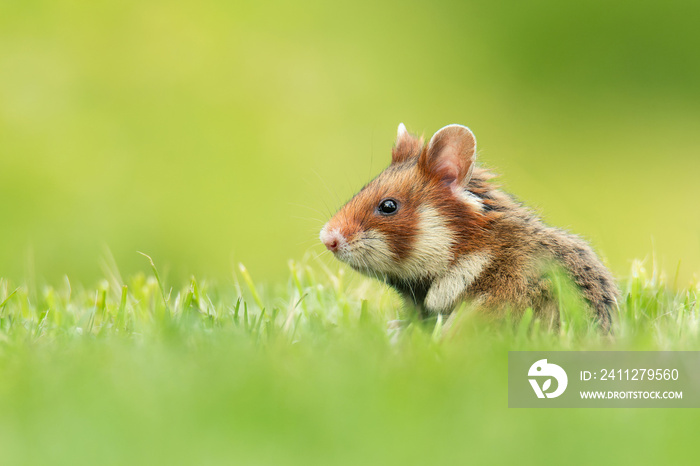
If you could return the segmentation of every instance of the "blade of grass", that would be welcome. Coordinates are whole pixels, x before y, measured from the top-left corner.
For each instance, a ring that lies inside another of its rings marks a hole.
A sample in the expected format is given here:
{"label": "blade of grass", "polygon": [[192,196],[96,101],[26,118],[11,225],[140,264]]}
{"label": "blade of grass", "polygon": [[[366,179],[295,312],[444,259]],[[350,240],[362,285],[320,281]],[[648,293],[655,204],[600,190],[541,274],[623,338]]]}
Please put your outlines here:
{"label": "blade of grass", "polygon": [[150,256],[142,252],[136,251],[141,255],[148,259],[149,261],[159,287],[164,304],[167,310],[169,311],[169,307],[168,300],[169,302],[170,293],[166,298],[164,287],[157,269],[153,260]]}
{"label": "blade of grass", "polygon": [[11,298],[16,294],[19,289],[20,288],[16,288],[14,291],[13,290],[1,304],[0,302],[0,313],[3,311],[6,305]]}
{"label": "blade of grass", "polygon": [[263,309],[264,307],[263,303],[257,291],[254,283],[251,276],[244,265],[241,263],[239,263],[239,270],[244,280],[252,295],[254,300],[260,309]]}

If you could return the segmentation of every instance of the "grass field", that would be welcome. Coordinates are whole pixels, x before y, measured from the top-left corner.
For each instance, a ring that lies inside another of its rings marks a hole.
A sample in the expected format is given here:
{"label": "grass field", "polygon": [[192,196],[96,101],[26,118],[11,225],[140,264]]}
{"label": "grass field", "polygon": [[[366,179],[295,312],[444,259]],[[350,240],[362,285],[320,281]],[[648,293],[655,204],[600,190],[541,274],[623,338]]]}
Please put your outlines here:
{"label": "grass field", "polygon": [[[512,0],[372,1],[126,0],[0,0],[0,464],[266,464],[273,465],[637,463],[660,464],[697,463],[698,416],[696,410],[516,410],[507,408],[507,352],[513,349],[700,349],[697,300],[700,265],[700,156],[700,2]],[[586,237],[619,279],[624,296],[611,340],[593,331],[564,281],[557,281],[564,310],[561,329],[551,334],[527,317],[520,322],[486,322],[475,309],[461,308],[454,322],[412,322],[391,290],[330,263],[301,260],[286,267],[287,260],[321,252],[318,232],[331,215],[389,162],[398,123],[428,137],[450,122],[468,125],[478,138],[478,162],[499,174],[498,184],[524,201],[548,223]],[[387,330],[387,321],[408,319],[402,333]],[[98,258],[106,246],[110,252],[102,270]],[[157,270],[137,250],[153,256]]]}
{"label": "grass field", "polygon": [[[507,350],[530,349],[700,349],[697,283],[682,287],[638,261],[622,284],[624,294],[612,338],[600,336],[565,300],[560,330],[549,334],[532,321],[488,323],[474,309],[461,308],[453,326],[417,322],[402,314],[398,298],[385,287],[343,270],[329,270],[323,263],[289,263],[289,282],[267,287],[255,283],[243,267],[228,284],[194,279],[173,289],[145,259],[147,272],[123,281],[114,265],[105,267],[105,280],[89,290],[68,281],[49,286],[0,282],[0,452],[3,464],[486,464],[542,464],[554,458],[566,458],[567,464],[615,463],[646,464],[694,463],[694,445],[700,421],[695,410],[516,410],[507,408]],[[401,334],[387,330],[387,321],[406,317],[410,321]]]}

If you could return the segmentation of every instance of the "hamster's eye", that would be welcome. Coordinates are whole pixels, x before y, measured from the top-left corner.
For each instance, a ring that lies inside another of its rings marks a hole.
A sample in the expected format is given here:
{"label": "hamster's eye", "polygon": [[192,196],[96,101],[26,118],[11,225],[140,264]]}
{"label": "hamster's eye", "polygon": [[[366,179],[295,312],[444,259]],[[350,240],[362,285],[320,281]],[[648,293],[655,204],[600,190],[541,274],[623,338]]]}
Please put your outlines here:
{"label": "hamster's eye", "polygon": [[398,204],[396,200],[390,199],[386,199],[381,201],[377,208],[378,213],[386,216],[394,214],[398,209]]}

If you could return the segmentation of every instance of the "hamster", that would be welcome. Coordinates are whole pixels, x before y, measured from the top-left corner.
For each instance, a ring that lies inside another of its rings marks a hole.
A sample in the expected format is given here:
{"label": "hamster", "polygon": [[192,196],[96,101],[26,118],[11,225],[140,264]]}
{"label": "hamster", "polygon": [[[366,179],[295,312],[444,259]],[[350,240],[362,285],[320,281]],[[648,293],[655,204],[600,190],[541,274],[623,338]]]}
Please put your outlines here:
{"label": "hamster", "polygon": [[580,289],[592,316],[604,331],[610,331],[611,312],[616,306],[619,293],[614,278],[585,241],[565,231],[545,225],[535,214],[489,181],[494,175],[475,165],[476,139],[469,128],[455,124],[445,126],[434,134],[428,143],[408,133],[404,125],[400,124],[389,167],[364,187],[325,224],[320,233],[320,240],[335,257],[359,272],[387,283],[417,308],[423,317],[438,314],[449,314],[463,301],[472,301],[487,312],[499,316],[509,310],[517,315],[529,308],[552,328],[559,327],[558,303],[549,271],[553,264],[563,269]]}

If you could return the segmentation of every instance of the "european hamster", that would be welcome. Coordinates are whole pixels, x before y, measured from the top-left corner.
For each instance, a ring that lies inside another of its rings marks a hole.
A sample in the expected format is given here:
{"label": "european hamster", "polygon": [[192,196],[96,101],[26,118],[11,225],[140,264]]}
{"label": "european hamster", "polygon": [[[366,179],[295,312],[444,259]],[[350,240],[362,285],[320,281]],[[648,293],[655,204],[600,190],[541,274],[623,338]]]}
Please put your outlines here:
{"label": "european hamster", "polygon": [[426,145],[423,140],[408,133],[404,125],[400,123],[390,166],[357,193],[321,230],[320,239],[335,257],[359,272],[381,280],[390,285],[416,306],[423,316],[449,313],[464,300],[474,301],[483,309],[498,316],[508,308],[517,315],[529,307],[552,327],[558,327],[558,304],[548,270],[553,263],[562,268],[580,289],[594,317],[605,332],[610,330],[612,311],[617,302],[618,292],[614,278],[585,241],[565,231],[545,225],[534,213],[489,182],[493,175],[476,165],[476,138],[467,127],[455,124],[446,126],[435,133]]}

